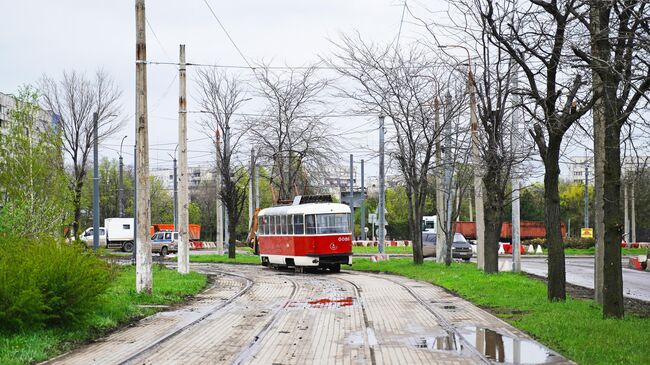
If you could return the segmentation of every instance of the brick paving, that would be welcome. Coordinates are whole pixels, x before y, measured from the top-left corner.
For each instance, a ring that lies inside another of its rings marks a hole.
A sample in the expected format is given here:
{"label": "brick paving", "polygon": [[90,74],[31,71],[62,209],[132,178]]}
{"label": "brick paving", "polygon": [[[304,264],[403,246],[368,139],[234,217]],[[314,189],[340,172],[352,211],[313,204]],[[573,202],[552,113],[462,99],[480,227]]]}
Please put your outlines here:
{"label": "brick paving", "polygon": [[[295,274],[289,271],[270,270],[265,267],[211,264],[193,266],[193,269],[218,275],[214,286],[183,308],[157,314],[119,331],[96,343],[87,345],[53,360],[52,364],[341,364],[476,364],[496,362],[562,364],[573,364],[561,356],[538,345],[527,335],[483,310],[432,285],[396,276],[346,272],[338,274]],[[226,272],[239,276],[222,275]]]}

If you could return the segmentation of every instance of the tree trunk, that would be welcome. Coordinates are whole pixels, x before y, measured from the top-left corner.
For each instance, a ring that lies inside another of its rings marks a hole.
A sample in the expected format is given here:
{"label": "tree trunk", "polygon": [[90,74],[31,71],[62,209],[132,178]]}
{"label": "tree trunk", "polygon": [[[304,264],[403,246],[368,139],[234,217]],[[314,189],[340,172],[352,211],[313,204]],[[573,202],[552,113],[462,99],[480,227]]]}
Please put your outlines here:
{"label": "tree trunk", "polygon": [[81,214],[81,205],[82,185],[81,180],[75,183],[73,204],[74,212],[74,220],[72,224],[73,237],[75,240],[79,238],[79,234]]}
{"label": "tree trunk", "polygon": [[421,230],[422,214],[421,203],[418,198],[421,194],[414,193],[410,187],[407,192],[409,214],[408,215],[410,234],[413,239],[413,260],[415,264],[422,264],[424,260],[423,258]]}
{"label": "tree trunk", "polygon": [[235,217],[234,211],[230,210],[231,213],[228,216],[228,225],[230,234],[229,238],[228,247],[228,257],[233,260],[236,256],[236,247],[235,232],[237,224]]}
{"label": "tree trunk", "polygon": [[560,172],[559,163],[559,159],[561,143],[561,138],[554,138],[550,135],[549,143],[544,160],[545,170],[544,184],[545,192],[545,210],[546,242],[548,250],[548,287],[547,296],[550,301],[562,301],[566,300],[566,288],[565,257],[561,232],[559,188],[559,176]]}
{"label": "tree trunk", "polygon": [[500,188],[496,180],[495,175],[488,172],[484,178],[485,194],[484,192],[485,204],[484,216],[485,224],[485,232],[484,271],[487,273],[498,273],[498,252],[502,220],[503,201],[500,196],[499,191]]}
{"label": "tree trunk", "polygon": [[620,199],[621,180],[620,147],[620,128],[614,115],[610,115],[612,118],[605,119],[609,122],[606,129],[605,140],[605,164],[603,193],[604,197],[604,253],[603,284],[603,317],[611,317],[622,318],[624,314],[623,287],[622,278],[621,250],[620,245],[622,237],[622,219]]}

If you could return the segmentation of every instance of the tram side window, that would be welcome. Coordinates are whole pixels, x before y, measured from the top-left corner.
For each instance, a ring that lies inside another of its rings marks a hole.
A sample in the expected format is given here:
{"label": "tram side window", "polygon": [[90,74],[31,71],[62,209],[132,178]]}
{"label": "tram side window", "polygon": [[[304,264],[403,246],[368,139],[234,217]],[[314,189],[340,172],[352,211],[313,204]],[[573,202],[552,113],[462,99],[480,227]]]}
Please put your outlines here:
{"label": "tram side window", "polygon": [[273,216],[269,216],[269,228],[268,226],[269,234],[271,235],[275,234],[275,225],[274,227],[275,217]]}
{"label": "tram side window", "polygon": [[314,234],[316,233],[315,216],[316,215],[311,214],[309,215],[305,215],[305,230],[306,234]]}
{"label": "tram side window", "polygon": [[280,216],[275,216],[275,234],[278,235],[282,234],[282,227]]}
{"label": "tram side window", "polygon": [[317,226],[317,232],[321,234],[338,233],[350,233],[349,223],[350,215],[345,213],[336,213],[334,214],[320,214],[316,216]]}
{"label": "tram side window", "polygon": [[293,219],[293,215],[288,215],[287,218],[288,233],[289,235],[293,235],[294,234]]}
{"label": "tram side window", "polygon": [[286,217],[287,216],[284,215],[280,216],[281,228],[281,233],[284,235],[288,234],[287,233],[287,224]]}
{"label": "tram side window", "polygon": [[304,230],[303,215],[293,215],[293,220],[294,234],[299,235],[300,235],[304,234]]}
{"label": "tram side window", "polygon": [[266,217],[262,217],[260,220],[260,222],[259,233],[263,235],[268,234],[267,229],[267,224],[268,218]]}

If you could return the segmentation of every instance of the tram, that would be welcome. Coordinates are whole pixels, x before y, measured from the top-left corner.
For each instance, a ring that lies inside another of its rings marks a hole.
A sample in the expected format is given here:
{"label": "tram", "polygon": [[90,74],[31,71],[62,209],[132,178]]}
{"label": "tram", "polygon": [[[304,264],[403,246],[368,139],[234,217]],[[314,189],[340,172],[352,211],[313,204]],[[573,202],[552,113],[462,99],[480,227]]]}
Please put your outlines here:
{"label": "tram", "polygon": [[316,267],[336,272],[340,271],[341,264],[352,265],[352,235],[350,229],[350,209],[347,205],[329,202],[321,203],[300,203],[300,197],[296,197],[292,205],[274,207],[263,209],[258,213],[258,222],[257,235],[259,254],[262,265],[272,267],[294,267],[297,272],[302,272],[305,267]]}

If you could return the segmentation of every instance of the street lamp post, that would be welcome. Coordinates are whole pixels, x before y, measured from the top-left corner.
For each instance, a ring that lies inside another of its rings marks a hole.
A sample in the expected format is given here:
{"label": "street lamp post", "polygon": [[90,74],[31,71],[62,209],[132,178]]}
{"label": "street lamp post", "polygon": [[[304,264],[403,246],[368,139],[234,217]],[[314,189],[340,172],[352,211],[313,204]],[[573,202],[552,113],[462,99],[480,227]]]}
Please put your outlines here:
{"label": "street lamp post", "polygon": [[470,118],[472,142],[472,158],[474,166],[473,172],[474,176],[474,184],[476,217],[477,239],[477,259],[479,269],[484,270],[484,252],[485,248],[484,229],[484,216],[483,212],[484,206],[482,192],[482,178],[479,167],[481,164],[479,150],[478,121],[477,117],[475,89],[475,85],[472,73],[472,65],[471,56],[468,48],[460,45],[440,45],[439,48],[463,48],[467,53],[468,65],[467,77],[468,87],[468,91],[470,98]]}
{"label": "street lamp post", "polygon": [[122,149],[124,140],[128,136],[124,136],[121,141],[120,145],[119,160],[119,180],[118,203],[118,209],[119,217],[122,218],[124,217],[124,197],[123,174],[123,162]]}

